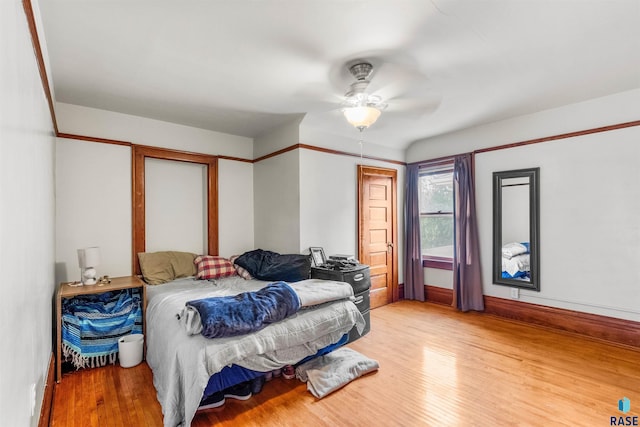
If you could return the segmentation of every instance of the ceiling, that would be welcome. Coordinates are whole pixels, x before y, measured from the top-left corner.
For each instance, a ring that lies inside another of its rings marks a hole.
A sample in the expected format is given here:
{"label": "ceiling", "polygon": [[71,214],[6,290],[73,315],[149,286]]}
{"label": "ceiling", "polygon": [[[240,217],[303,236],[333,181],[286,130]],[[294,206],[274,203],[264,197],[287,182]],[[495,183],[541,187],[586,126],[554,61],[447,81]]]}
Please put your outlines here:
{"label": "ceiling", "polygon": [[590,99],[640,87],[640,0],[214,0],[150,1],[128,0],[43,0],[39,2],[56,101],[129,114],[254,138],[306,113],[302,125],[356,139],[359,133],[342,118],[338,105],[353,80],[344,64],[357,59],[367,59],[375,65],[370,90],[383,96],[389,105],[377,122],[365,131],[368,142],[404,150],[411,142],[468,127]]}

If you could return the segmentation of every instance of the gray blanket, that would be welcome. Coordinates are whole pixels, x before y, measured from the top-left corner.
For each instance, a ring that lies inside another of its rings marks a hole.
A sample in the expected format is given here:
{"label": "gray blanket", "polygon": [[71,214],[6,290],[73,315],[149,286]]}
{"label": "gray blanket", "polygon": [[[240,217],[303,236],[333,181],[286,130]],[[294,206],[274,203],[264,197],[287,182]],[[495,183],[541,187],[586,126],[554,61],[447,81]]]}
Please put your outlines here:
{"label": "gray blanket", "polygon": [[215,296],[233,295],[243,292],[258,290],[269,283],[254,280],[248,281],[238,277],[218,280],[214,283],[187,278],[160,285],[147,286],[147,296],[148,302],[146,314],[147,336],[147,361],[153,372],[154,383],[163,412],[165,426],[189,425],[193,419],[209,377],[228,365],[235,364],[253,370],[266,372],[290,364],[294,364],[322,348],[334,343],[355,326],[361,331],[364,327],[364,319],[353,302],[347,298],[307,308],[284,320],[270,325],[257,332],[237,337],[208,339],[200,335],[188,335],[177,318],[187,301]]}
{"label": "gray blanket", "polygon": [[307,382],[307,389],[317,398],[321,398],[343,387],[353,380],[368,373],[375,371],[379,368],[378,362],[363,355],[347,347],[342,347],[326,355],[311,360],[303,364],[299,365],[296,369],[296,377],[303,382]]}

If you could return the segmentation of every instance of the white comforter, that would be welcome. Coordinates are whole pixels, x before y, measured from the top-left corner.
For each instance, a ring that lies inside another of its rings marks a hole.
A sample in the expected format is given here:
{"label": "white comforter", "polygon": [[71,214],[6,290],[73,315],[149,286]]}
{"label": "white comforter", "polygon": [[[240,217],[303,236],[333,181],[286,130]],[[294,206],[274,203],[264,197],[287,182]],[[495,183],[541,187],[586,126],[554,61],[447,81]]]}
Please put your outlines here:
{"label": "white comforter", "polygon": [[[236,276],[212,282],[196,280],[192,278],[180,279],[163,285],[147,286],[148,303],[146,313],[147,349],[147,362],[153,371],[154,382],[163,411],[165,426],[190,425],[210,376],[218,372],[228,365],[234,364],[257,371],[269,371],[298,361],[317,352],[321,348],[334,343],[355,326],[362,332],[365,322],[355,304],[348,298],[309,307],[282,321],[271,325],[255,333],[237,337],[208,339],[200,335],[188,335],[178,319],[179,314],[187,301],[214,296],[234,295],[238,293],[257,290],[269,283],[255,280],[247,281]],[[342,299],[346,288],[342,286],[335,286]],[[299,281],[301,291],[308,286]],[[301,300],[312,296],[301,296]]]}

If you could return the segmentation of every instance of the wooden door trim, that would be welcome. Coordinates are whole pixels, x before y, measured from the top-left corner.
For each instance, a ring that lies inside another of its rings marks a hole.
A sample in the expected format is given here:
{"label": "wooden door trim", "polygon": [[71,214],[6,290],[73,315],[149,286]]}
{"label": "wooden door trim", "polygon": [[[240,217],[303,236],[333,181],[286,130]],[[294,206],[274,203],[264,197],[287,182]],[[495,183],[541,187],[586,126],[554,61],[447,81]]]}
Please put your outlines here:
{"label": "wooden door trim", "polygon": [[154,147],[133,145],[132,150],[132,270],[136,276],[141,274],[137,253],[146,251],[145,180],[145,158],[151,158],[201,164],[207,165],[207,227],[208,255],[218,255],[218,197],[217,156],[207,155]]}
{"label": "wooden door trim", "polygon": [[398,272],[398,253],[397,206],[397,175],[398,171],[394,169],[361,165],[357,165],[358,185],[358,197],[357,201],[358,207],[358,259],[362,259],[362,254],[364,253],[363,240],[364,216],[362,210],[362,203],[364,180],[365,176],[384,176],[392,178],[392,189],[393,193],[391,198],[392,206],[392,241],[394,245],[394,249],[392,259],[392,272],[391,276],[392,302],[399,301]]}

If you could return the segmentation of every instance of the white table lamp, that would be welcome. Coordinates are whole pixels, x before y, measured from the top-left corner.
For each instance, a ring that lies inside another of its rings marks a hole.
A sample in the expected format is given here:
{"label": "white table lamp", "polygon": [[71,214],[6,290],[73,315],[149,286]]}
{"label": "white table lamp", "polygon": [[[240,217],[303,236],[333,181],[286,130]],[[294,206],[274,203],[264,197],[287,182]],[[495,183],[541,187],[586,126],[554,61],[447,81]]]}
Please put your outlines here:
{"label": "white table lamp", "polygon": [[93,285],[97,283],[97,278],[96,280],[97,273],[95,267],[99,266],[100,258],[100,254],[99,247],[88,247],[90,248],[78,249],[78,260],[81,271],[81,283],[84,285]]}

